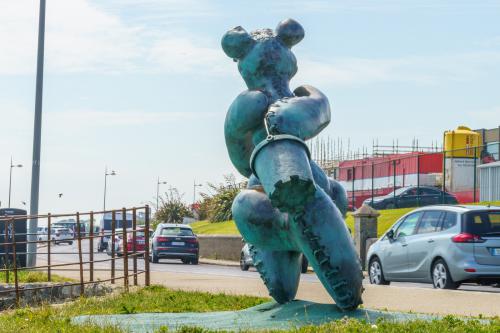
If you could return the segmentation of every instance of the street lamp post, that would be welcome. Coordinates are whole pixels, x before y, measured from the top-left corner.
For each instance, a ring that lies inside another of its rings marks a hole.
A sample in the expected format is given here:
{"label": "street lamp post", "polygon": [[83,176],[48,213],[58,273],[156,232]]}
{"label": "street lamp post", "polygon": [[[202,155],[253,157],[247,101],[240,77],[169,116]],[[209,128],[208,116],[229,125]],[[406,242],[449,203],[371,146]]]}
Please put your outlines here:
{"label": "street lamp post", "polygon": [[[41,137],[42,115],[43,80],[44,51],[45,31],[45,20],[46,0],[40,0],[39,25],[38,41],[37,60],[36,88],[34,125],[33,148],[32,170],[31,181],[30,206],[30,215],[34,216],[38,215],[39,201],[40,166]],[[35,241],[38,224],[38,218],[32,217],[29,222],[28,231],[28,241],[31,242],[27,244],[27,266],[32,267],[36,266],[36,259],[37,245]]]}
{"label": "street lamp post", "polygon": [[11,191],[12,185],[12,169],[18,167],[16,168],[20,168],[24,166],[21,164],[14,165],[12,161],[12,157],[11,156],[10,165],[10,169],[9,184],[9,188],[8,205],[9,209],[11,206]]}
{"label": "street lamp post", "polygon": [[161,184],[167,184],[167,182],[165,181],[160,181],[160,178],[158,177],[157,181],[157,185],[156,202],[156,211],[160,210],[159,209],[159,189]]}
{"label": "street lamp post", "polygon": [[200,184],[196,184],[196,180],[194,180],[193,187],[193,206],[196,202],[196,187],[200,187],[204,185]]}
{"label": "street lamp post", "polygon": [[104,212],[106,209],[106,202],[107,184],[107,177],[110,176],[115,176],[118,174],[113,170],[112,169],[110,173],[108,173],[107,167],[105,167],[105,174],[104,191],[103,209]]}

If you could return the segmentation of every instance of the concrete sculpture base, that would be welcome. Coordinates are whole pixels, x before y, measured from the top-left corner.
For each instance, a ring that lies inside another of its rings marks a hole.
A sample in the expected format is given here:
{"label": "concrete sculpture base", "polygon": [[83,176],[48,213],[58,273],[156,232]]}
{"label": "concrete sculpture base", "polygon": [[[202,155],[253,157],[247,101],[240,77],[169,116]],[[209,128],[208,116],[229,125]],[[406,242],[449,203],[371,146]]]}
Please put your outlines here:
{"label": "concrete sculpture base", "polygon": [[362,320],[374,324],[380,317],[390,321],[430,320],[439,318],[434,316],[363,309],[359,309],[349,312],[343,312],[334,304],[321,304],[298,300],[282,305],[275,302],[270,302],[244,310],[202,313],[152,313],[109,315],[91,315],[75,317],[72,322],[76,324],[93,323],[102,326],[110,325],[118,327],[124,330],[136,333],[151,332],[165,326],[170,330],[175,330],[183,326],[198,327],[211,330],[242,331],[246,330],[283,329],[308,325],[317,325],[344,318],[350,318]]}

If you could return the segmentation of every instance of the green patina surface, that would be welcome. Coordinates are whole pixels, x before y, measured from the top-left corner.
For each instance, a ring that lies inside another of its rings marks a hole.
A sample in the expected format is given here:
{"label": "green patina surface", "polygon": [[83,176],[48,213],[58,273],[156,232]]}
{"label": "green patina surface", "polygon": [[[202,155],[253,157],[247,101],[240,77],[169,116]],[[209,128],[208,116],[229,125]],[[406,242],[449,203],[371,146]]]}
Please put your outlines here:
{"label": "green patina surface", "polygon": [[406,313],[380,311],[365,309],[359,309],[347,313],[342,311],[333,304],[321,304],[304,301],[295,301],[282,305],[272,302],[263,304],[243,310],[202,313],[153,313],[106,315],[92,315],[75,317],[71,321],[76,324],[95,324],[101,326],[114,326],[126,331],[137,333],[150,332],[166,327],[170,330],[175,330],[184,327],[197,327],[209,330],[239,331],[252,330],[288,329],[311,325],[319,325],[345,318],[361,320],[370,323],[375,323],[381,319],[388,321],[401,322],[416,320],[430,321],[439,318],[435,316]]}
{"label": "green patina surface", "polygon": [[352,241],[343,219],[347,206],[346,192],[339,183],[329,178],[311,158],[305,141],[317,135],[331,122],[331,112],[328,98],[318,89],[309,85],[302,85],[291,91],[289,83],[297,71],[297,62],[291,48],[301,41],[305,34],[303,27],[291,18],[279,23],[275,29],[259,29],[249,33],[240,26],[230,30],[223,36],[221,43],[224,52],[238,64],[238,69],[248,89],[237,96],[229,108],[224,125],[225,139],[229,156],[235,168],[244,176],[249,178],[247,189],[238,194],[233,203],[232,212],[237,228],[249,246],[254,264],[272,297],[279,303],[284,304],[294,299],[299,285],[302,255],[306,256],[322,284],[338,306],[345,310],[352,310],[362,303],[361,296],[363,290],[361,266]]}

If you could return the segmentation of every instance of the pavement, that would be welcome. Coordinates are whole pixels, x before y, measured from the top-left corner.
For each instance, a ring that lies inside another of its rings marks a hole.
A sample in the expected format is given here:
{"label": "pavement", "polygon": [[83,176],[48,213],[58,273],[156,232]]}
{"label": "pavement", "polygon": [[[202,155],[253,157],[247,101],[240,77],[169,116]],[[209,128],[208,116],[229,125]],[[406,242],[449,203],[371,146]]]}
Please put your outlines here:
{"label": "pavement", "polygon": [[[500,288],[496,288],[473,285],[464,285],[458,290],[435,290],[428,284],[404,283],[393,283],[389,286],[380,286],[372,285],[365,279],[364,283],[365,291],[363,295],[364,307],[370,309],[445,315],[449,314],[465,316],[484,316],[489,317],[500,316]],[[236,262],[202,259],[199,265],[182,265],[180,261],[162,260],[157,264],[150,264],[151,270],[151,283],[164,285],[170,288],[175,289],[255,296],[268,297],[268,292],[256,271],[252,268],[246,272],[241,271]],[[297,299],[328,304],[333,303],[314,273],[302,274]],[[58,245],[52,249],[62,254],[53,256],[52,262],[78,262],[78,255],[66,254],[75,250],[74,246]],[[95,263],[95,278],[106,279],[110,277],[110,262]],[[79,279],[78,265],[64,268],[69,270],[53,272],[57,274]],[[123,274],[123,259],[116,261],[116,277]],[[94,260],[109,258],[105,253],[94,254]],[[144,259],[138,259],[139,270],[144,266]],[[40,255],[38,261],[40,266],[44,261],[44,256]],[[144,280],[144,276],[140,275],[139,280],[141,284]],[[130,259],[129,270],[133,266]],[[87,271],[84,279],[88,278]]]}

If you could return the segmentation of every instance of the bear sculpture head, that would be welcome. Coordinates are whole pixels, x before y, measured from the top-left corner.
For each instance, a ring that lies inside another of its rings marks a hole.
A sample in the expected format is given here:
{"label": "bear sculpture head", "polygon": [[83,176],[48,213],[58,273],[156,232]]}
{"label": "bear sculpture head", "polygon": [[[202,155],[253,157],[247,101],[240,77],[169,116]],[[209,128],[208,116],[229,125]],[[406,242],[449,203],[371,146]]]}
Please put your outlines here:
{"label": "bear sculpture head", "polygon": [[300,42],[304,36],[304,30],[300,24],[292,19],[287,19],[279,23],[275,30],[267,29],[261,29],[249,33],[239,26],[228,31],[223,37],[221,42],[224,52],[230,57],[237,61],[239,71],[249,89],[254,90],[260,90],[267,93],[273,97],[278,98],[292,96],[288,84],[290,80],[297,72],[297,64],[296,59],[290,48]]}

